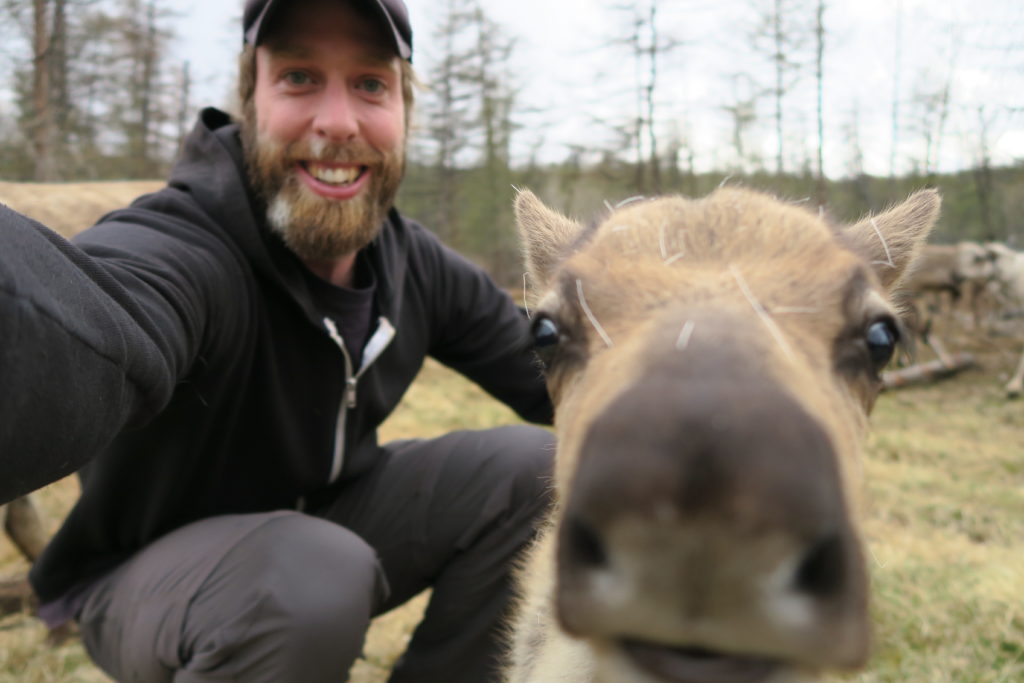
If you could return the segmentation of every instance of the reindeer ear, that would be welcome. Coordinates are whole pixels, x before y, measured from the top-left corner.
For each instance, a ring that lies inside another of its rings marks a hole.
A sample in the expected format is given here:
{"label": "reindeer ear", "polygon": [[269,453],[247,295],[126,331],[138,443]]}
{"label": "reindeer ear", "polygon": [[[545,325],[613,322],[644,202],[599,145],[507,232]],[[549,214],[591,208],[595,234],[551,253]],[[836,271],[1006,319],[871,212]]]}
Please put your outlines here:
{"label": "reindeer ear", "polygon": [[515,202],[515,212],[527,269],[530,277],[535,283],[547,283],[556,266],[568,254],[572,244],[582,229],[578,223],[547,207],[530,190],[521,190]]}
{"label": "reindeer ear", "polygon": [[866,218],[846,229],[845,234],[856,250],[867,258],[884,287],[890,291],[896,287],[916,258],[938,217],[941,201],[939,193],[934,190],[923,190],[914,194],[902,203],[878,215]]}

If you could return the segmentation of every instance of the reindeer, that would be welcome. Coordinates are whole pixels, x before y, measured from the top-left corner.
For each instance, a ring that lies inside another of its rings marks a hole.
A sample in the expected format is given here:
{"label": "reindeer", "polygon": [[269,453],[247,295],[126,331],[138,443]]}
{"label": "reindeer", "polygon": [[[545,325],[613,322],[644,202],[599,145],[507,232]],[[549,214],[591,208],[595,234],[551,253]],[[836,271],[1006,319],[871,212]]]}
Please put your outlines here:
{"label": "reindeer", "polygon": [[991,303],[989,289],[995,274],[992,254],[983,245],[969,241],[962,241],[952,245],[925,244],[911,271],[907,273],[900,286],[901,294],[908,298],[906,319],[907,329],[927,344],[947,367],[954,364],[943,343],[933,332],[934,323],[938,318],[948,322],[954,318],[958,304],[964,299],[968,308],[968,320],[971,327],[978,329],[982,328],[983,309]]}
{"label": "reindeer", "polygon": [[[995,277],[1000,297],[1007,308],[1015,313],[1019,312],[1024,304],[1024,253],[1018,252],[1004,244],[996,242],[990,242],[985,245],[994,263]],[[1004,388],[1007,398],[1018,398],[1024,391],[1024,351],[1023,351],[1014,372]]]}
{"label": "reindeer", "polygon": [[601,224],[588,230],[546,207],[528,190],[517,196],[516,211],[530,279],[543,293],[532,309],[532,338],[555,402],[558,443],[555,511],[520,569],[521,600],[512,627],[507,680],[517,683],[768,683],[810,680],[823,671],[860,668],[869,656],[868,578],[858,523],[859,445],[881,384],[879,375],[899,340],[897,312],[888,299],[936,221],[940,200],[934,191],[919,192],[898,207],[840,230],[808,210],[750,191],[723,187],[705,199],[664,198],[632,202],[617,209]]}

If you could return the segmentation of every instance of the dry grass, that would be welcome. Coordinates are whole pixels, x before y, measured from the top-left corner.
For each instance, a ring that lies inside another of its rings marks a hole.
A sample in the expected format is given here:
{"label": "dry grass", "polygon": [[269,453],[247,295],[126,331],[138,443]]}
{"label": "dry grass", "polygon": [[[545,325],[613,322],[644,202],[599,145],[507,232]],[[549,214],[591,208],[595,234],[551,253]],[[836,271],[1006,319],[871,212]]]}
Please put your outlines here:
{"label": "dry grass", "polygon": [[8,205],[15,210],[32,217],[65,237],[69,237],[93,224],[103,215],[113,209],[128,205],[132,200],[142,194],[154,191],[164,185],[164,181],[124,181],[118,182],[56,183],[22,183],[0,182],[0,203]]}
{"label": "dry grass", "polygon": [[[870,516],[865,529],[871,547],[875,594],[876,652],[869,671],[835,680],[872,682],[985,683],[1024,681],[1024,403],[1003,401],[998,374],[1007,372],[1014,360],[1010,342],[987,342],[980,350],[986,367],[937,385],[902,390],[882,396],[876,409],[867,465]],[[516,419],[465,381],[433,363],[428,365],[402,406],[385,427],[385,437],[428,436],[461,427],[485,427]],[[27,614],[0,619],[0,683],[98,682],[108,680],[88,662],[77,640],[55,649],[45,645],[45,630]],[[358,663],[351,679],[356,683],[376,683],[386,680],[388,667],[401,650],[424,605],[421,597],[416,603],[377,620],[367,642],[365,659]],[[36,494],[54,526],[75,495],[74,483],[68,479]],[[0,575],[25,570],[5,541],[0,541]]]}

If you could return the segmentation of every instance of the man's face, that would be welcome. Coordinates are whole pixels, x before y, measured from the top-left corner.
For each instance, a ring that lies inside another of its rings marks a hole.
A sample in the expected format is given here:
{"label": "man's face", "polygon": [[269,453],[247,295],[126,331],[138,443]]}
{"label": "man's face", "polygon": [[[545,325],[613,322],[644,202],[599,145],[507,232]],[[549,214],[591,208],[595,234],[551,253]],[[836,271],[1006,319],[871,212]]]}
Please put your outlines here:
{"label": "man's face", "polygon": [[400,64],[382,27],[337,0],[308,0],[291,4],[274,18],[274,32],[256,50],[256,77],[252,107],[246,110],[243,131],[250,177],[268,201],[268,220],[289,246],[305,263],[327,262],[362,248],[374,238],[396,193],[404,170],[404,112]]}

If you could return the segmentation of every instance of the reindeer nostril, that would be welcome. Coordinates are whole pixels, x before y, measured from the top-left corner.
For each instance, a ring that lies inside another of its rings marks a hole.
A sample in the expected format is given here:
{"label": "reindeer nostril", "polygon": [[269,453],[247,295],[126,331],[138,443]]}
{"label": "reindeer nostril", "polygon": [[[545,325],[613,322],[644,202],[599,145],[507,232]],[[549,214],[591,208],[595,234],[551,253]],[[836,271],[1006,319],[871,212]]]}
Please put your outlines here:
{"label": "reindeer nostril", "polygon": [[816,543],[805,557],[795,574],[795,586],[798,590],[820,597],[827,597],[835,594],[842,589],[845,578],[845,563],[843,541],[840,535],[831,535]]}
{"label": "reindeer nostril", "polygon": [[571,562],[587,567],[602,567],[607,564],[608,558],[604,545],[595,529],[590,525],[576,518],[567,519],[563,548],[568,552],[567,557]]}

